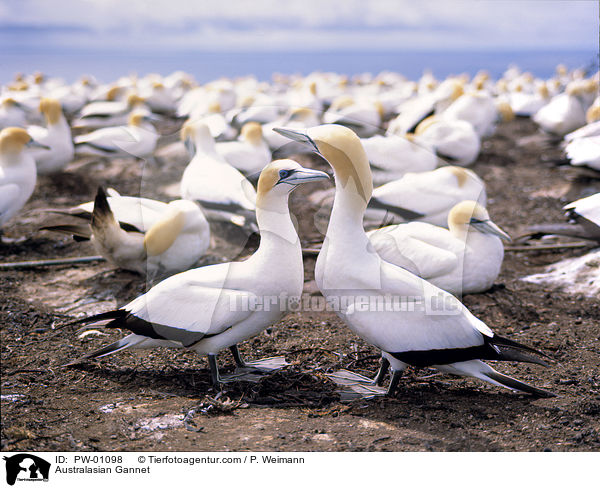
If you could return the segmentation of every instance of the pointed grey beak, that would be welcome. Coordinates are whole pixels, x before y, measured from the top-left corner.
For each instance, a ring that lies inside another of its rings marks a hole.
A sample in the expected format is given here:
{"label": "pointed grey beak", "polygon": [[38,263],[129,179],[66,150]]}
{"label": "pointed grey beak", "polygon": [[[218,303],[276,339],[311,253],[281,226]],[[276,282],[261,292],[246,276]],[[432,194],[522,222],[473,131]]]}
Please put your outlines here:
{"label": "pointed grey beak", "polygon": [[191,137],[187,137],[189,138],[186,138],[184,144],[189,155],[191,159],[195,156],[196,150],[195,144]]}
{"label": "pointed grey beak", "polygon": [[498,236],[499,238],[508,242],[512,242],[511,237],[493,222],[490,220],[481,221],[473,218],[469,224],[476,228],[480,232],[486,234],[490,234]]}
{"label": "pointed grey beak", "polygon": [[36,141],[32,138],[26,145],[30,148],[39,148],[48,150],[52,149],[49,146],[42,144]]}
{"label": "pointed grey beak", "polygon": [[319,180],[324,180],[329,179],[329,175],[324,172],[303,167],[302,169],[298,169],[294,171],[291,175],[279,181],[284,182],[289,184],[296,185]]}
{"label": "pointed grey beak", "polygon": [[310,150],[320,154],[319,150],[315,143],[305,132],[283,128],[273,128],[273,130],[283,136],[307,146],[311,149]]}

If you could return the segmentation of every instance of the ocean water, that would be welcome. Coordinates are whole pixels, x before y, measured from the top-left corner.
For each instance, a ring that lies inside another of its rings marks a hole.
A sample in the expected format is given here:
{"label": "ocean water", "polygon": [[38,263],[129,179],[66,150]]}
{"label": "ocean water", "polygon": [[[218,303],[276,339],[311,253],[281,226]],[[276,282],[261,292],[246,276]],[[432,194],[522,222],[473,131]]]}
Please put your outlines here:
{"label": "ocean water", "polygon": [[436,77],[441,78],[451,74],[468,73],[472,75],[481,69],[487,69],[494,78],[500,76],[511,63],[540,77],[547,78],[552,75],[557,64],[562,63],[571,68],[583,67],[593,72],[598,70],[598,52],[582,51],[572,51],[418,52],[389,51],[385,52],[195,52],[131,52],[126,49],[118,52],[70,50],[38,52],[24,50],[14,51],[2,49],[0,53],[0,84],[11,80],[17,72],[29,73],[39,71],[71,81],[78,79],[82,74],[90,74],[105,82],[113,80],[120,76],[135,73],[139,75],[154,73],[165,75],[177,70],[182,70],[191,74],[201,83],[223,77],[237,77],[251,74],[262,80],[268,80],[274,72],[290,74],[294,73],[307,74],[313,71],[333,71],[350,75],[368,72],[375,74],[385,70],[397,71],[410,79],[417,79],[428,68]]}

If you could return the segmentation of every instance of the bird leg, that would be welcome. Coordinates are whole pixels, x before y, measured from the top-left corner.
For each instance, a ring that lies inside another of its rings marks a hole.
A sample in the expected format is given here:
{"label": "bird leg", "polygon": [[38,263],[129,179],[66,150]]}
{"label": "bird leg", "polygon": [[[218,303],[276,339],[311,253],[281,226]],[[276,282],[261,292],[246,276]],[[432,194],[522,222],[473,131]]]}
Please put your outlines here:
{"label": "bird leg", "polygon": [[211,373],[211,383],[214,387],[218,387],[221,383],[218,367],[217,359],[217,355],[208,353],[208,361]]}
{"label": "bird leg", "polygon": [[237,346],[238,345],[233,345],[229,348],[232,354],[235,361],[237,367],[239,368],[243,368],[247,367],[246,363],[245,362],[241,356],[241,354]]}
{"label": "bird leg", "polygon": [[378,386],[382,386],[385,376],[389,370],[390,364],[386,357],[382,357],[380,367],[375,377],[373,378],[372,383],[373,384]]}
{"label": "bird leg", "polygon": [[387,391],[386,396],[391,397],[393,396],[397,388],[398,384],[403,372],[402,370],[393,370],[392,377]]}

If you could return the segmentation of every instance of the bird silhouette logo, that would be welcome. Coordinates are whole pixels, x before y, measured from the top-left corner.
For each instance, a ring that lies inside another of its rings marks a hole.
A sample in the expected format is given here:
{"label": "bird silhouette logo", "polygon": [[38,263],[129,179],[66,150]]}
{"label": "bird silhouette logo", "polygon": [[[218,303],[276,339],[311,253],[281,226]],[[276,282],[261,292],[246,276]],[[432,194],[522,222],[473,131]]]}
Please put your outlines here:
{"label": "bird silhouette logo", "polygon": [[48,481],[51,464],[42,458],[35,455],[25,453],[15,455],[8,457],[4,456],[6,467],[6,480],[8,485],[13,486],[17,480],[38,481]]}

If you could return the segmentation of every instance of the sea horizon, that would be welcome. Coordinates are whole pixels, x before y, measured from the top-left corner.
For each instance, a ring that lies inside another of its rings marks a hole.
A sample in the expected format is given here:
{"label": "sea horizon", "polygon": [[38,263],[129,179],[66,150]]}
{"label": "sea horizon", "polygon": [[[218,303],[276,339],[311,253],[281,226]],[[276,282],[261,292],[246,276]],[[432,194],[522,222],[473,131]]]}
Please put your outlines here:
{"label": "sea horizon", "polygon": [[472,75],[481,70],[487,70],[493,78],[498,78],[509,66],[514,65],[541,78],[548,78],[553,75],[558,64],[565,64],[569,69],[584,68],[591,74],[599,69],[598,53],[591,50],[445,50],[403,51],[399,50],[329,51],[302,51],[298,50],[278,51],[257,51],[143,50],[116,50],[64,48],[30,49],[21,47],[0,52],[0,83],[4,84],[13,79],[16,73],[32,73],[37,71],[72,82],[84,75],[91,75],[102,82],[110,82],[121,76],[135,74],[142,76],[151,73],[166,75],[178,70],[182,70],[194,76],[200,84],[223,77],[232,78],[252,75],[261,80],[270,80],[274,73],[306,75],[315,71],[331,71],[349,75],[390,71],[401,73],[409,79],[418,79],[427,69],[439,78],[444,78],[448,75],[466,73]]}

